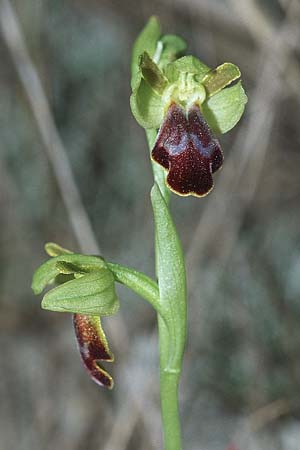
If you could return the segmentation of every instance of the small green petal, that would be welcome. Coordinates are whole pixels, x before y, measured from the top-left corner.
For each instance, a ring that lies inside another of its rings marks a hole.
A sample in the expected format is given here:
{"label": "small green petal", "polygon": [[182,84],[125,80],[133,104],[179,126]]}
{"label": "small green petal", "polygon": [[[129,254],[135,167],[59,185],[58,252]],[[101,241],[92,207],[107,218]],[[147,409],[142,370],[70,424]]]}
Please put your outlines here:
{"label": "small green petal", "polygon": [[73,252],[58,245],[58,244],[51,242],[49,242],[45,244],[45,250],[48,255],[52,257],[60,256],[61,255],[73,253]]}
{"label": "small green petal", "polygon": [[159,68],[150,57],[146,51],[140,57],[140,66],[142,74],[144,78],[154,91],[161,95],[168,82]]}
{"label": "small green petal", "polygon": [[202,83],[205,87],[208,96],[214,95],[237,79],[240,78],[241,74],[239,69],[236,65],[229,63],[224,63],[213,70],[206,75],[202,81]]}
{"label": "small green petal", "polygon": [[201,109],[204,116],[213,131],[217,133],[225,133],[232,129],[240,119],[243,113],[247,101],[247,97],[240,81],[238,83],[231,87],[226,88],[211,97],[201,105]]}
{"label": "small green petal", "polygon": [[154,56],[156,48],[161,32],[159,23],[156,17],[152,16],[146,25],[137,38],[134,44],[133,49],[132,56],[131,71],[132,75],[131,82],[132,89],[134,89],[139,82],[140,74],[139,62],[139,58],[145,51],[152,57]]}

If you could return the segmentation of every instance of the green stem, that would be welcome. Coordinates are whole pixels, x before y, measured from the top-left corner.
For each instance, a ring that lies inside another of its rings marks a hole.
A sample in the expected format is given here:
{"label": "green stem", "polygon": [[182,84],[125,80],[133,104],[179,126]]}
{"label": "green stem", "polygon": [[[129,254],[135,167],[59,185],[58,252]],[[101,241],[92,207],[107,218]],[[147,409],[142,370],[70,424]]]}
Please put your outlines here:
{"label": "green stem", "polygon": [[170,340],[169,333],[164,323],[158,315],[159,337],[160,363],[160,390],[161,410],[163,430],[164,440],[164,448],[167,450],[182,450],[181,437],[181,431],[178,396],[178,387],[181,371],[171,371],[167,369],[169,353],[168,351]]}
{"label": "green stem", "polygon": [[[158,315],[159,344],[160,360],[160,389],[161,407],[162,421],[164,440],[164,446],[165,450],[182,450],[180,419],[178,397],[178,386],[181,373],[181,365],[182,355],[172,368],[170,368],[170,355],[174,349],[172,346],[170,331],[166,326],[166,322]],[[168,208],[170,196],[170,192],[165,183],[165,171],[157,164],[153,162],[152,167],[155,181],[158,186],[164,200]],[[147,138],[150,150],[153,148],[157,133],[156,130],[146,130]],[[186,314],[181,314],[180,323],[185,331],[186,328]],[[158,240],[156,234],[156,270],[158,279]],[[186,305],[186,298],[182,298],[184,305]],[[181,349],[183,354],[184,342]],[[184,275],[182,274],[185,278],[185,270],[183,266]],[[168,310],[168,315],[171,313]]]}
{"label": "green stem", "polygon": [[181,441],[180,419],[179,415],[178,394],[178,386],[180,375],[180,373],[172,373],[161,370],[160,375],[160,387],[161,405],[164,434],[164,446],[166,450],[182,450]]}
{"label": "green stem", "polygon": [[128,267],[113,263],[105,262],[113,274],[116,281],[124,285],[130,289],[138,295],[150,303],[159,315],[164,319],[164,312],[162,307],[159,301],[159,291],[157,283],[152,279],[143,273]]}

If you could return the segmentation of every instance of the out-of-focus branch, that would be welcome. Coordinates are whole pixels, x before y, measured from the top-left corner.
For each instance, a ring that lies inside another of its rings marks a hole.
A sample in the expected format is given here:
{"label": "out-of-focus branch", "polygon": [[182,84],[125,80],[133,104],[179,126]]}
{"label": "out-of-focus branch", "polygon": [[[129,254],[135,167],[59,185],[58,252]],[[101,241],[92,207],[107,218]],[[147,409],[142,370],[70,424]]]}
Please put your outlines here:
{"label": "out-of-focus branch", "polygon": [[[100,248],[97,242],[90,222],[79,193],[65,149],[52,116],[47,98],[37,71],[30,57],[17,16],[9,0],[1,0],[0,7],[0,29],[8,47],[17,72],[29,101],[42,141],[52,168],[78,244],[82,252],[92,254],[100,254]],[[133,395],[129,395],[124,406],[124,411],[131,409],[131,420],[127,425],[125,432],[128,441],[137,423],[140,418],[146,425],[146,430],[150,429],[142,400],[137,398]],[[128,337],[122,318],[118,315],[113,321],[107,322],[106,327],[112,334],[112,340],[121,354],[122,348],[127,347]],[[152,439],[149,432],[149,441]],[[130,389],[134,389],[134,385]]]}
{"label": "out-of-focus branch", "polygon": [[100,250],[98,245],[87,214],[81,200],[80,196],[64,146],[56,128],[43,87],[36,69],[31,59],[25,44],[25,40],[17,17],[9,0],[2,0],[0,6],[0,27],[5,41],[9,49],[18,74],[29,101],[30,106],[34,115],[41,138],[54,174],[75,235],[81,251],[93,254],[99,254]]}
{"label": "out-of-focus branch", "polygon": [[[210,200],[202,214],[192,240],[192,245],[189,249],[186,257],[188,269],[192,270],[201,259],[205,258],[206,250],[220,233],[222,234],[222,242],[218,256],[220,267],[224,267],[226,261],[232,250],[244,212],[251,202],[256,188],[263,165],[269,141],[268,137],[271,130],[274,115],[280,96],[285,94],[282,88],[282,80],[289,61],[291,50],[298,40],[298,33],[293,36],[293,40],[288,44],[283,40],[290,25],[289,15],[279,30],[274,31],[273,39],[268,39],[262,47],[257,73],[257,81],[256,88],[250,99],[248,122],[241,127],[233,149],[218,179],[218,192]],[[244,192],[241,197],[241,188]],[[194,273],[195,277],[199,276]]]}
{"label": "out-of-focus branch", "polygon": [[282,6],[285,10],[286,16],[285,20],[284,33],[281,29],[281,39],[277,41],[277,45],[272,45],[274,37],[278,31],[277,27],[259,5],[256,1],[252,0],[241,1],[239,0],[229,0],[233,9],[241,20],[241,22],[247,28],[255,42],[262,48],[266,42],[271,42],[270,51],[275,51],[279,62],[281,58],[280,55],[287,52],[289,55],[289,67],[284,76],[289,91],[300,100],[300,92],[298,87],[300,74],[298,60],[292,56],[291,51],[295,48],[299,47],[299,39],[295,39],[295,35],[299,34],[300,4],[298,0],[289,0]]}
{"label": "out-of-focus branch", "polygon": [[[86,211],[81,200],[80,194],[75,181],[66,151],[60,137],[53,119],[48,102],[37,71],[30,57],[21,28],[18,18],[9,0],[2,0],[0,4],[0,29],[8,47],[16,69],[30,104],[47,156],[52,168],[74,233],[81,251],[90,254],[100,254],[101,252]],[[120,316],[115,323],[109,322],[107,326],[112,333],[112,340],[115,341],[116,345],[121,347],[128,342],[127,334]]]}

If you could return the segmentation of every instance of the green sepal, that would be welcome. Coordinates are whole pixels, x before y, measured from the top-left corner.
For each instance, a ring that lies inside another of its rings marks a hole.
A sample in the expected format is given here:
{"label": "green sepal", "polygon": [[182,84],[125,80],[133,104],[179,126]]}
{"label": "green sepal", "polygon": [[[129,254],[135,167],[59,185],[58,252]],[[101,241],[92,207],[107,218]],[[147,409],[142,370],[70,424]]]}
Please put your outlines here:
{"label": "green sepal", "polygon": [[88,273],[54,288],[46,293],[42,301],[42,308],[53,311],[75,313],[102,316],[110,315],[116,313],[119,307],[119,302],[115,291],[114,282],[114,278],[109,269],[103,269],[95,272]]}
{"label": "green sepal", "polygon": [[32,284],[32,288],[35,294],[40,294],[45,287],[49,284],[53,283],[55,279],[58,275],[62,273],[61,268],[58,263],[68,263],[74,265],[74,272],[83,272],[87,272],[93,270],[100,270],[107,267],[104,260],[99,257],[93,256],[89,256],[72,253],[68,254],[63,254],[63,255],[54,257],[47,261],[38,268],[35,272],[33,278]]}
{"label": "green sepal", "polygon": [[197,58],[193,56],[184,56],[167,65],[164,72],[170,83],[174,83],[179,80],[180,76],[186,73],[194,75],[196,81],[200,83],[204,77],[211,69],[203,63]]}
{"label": "green sepal", "polygon": [[[130,99],[131,110],[138,123],[144,128],[158,128],[163,119],[164,113],[164,109],[162,99],[159,93],[155,91],[147,81],[142,77],[146,76],[151,84],[151,79],[157,78],[159,90],[162,88],[162,75],[159,68],[154,68],[154,61],[152,59],[156,50],[158,41],[161,33],[160,29],[160,25],[156,17],[152,16],[136,40],[133,48],[131,69],[132,73],[131,81],[132,93]],[[152,69],[151,77],[149,73],[149,67],[151,63]]]}
{"label": "green sepal", "polygon": [[162,49],[160,57],[158,63],[159,67],[163,69],[166,65],[172,62],[183,55],[185,51],[187,46],[185,41],[181,37],[174,35],[165,35],[160,38],[160,41],[162,45]]}
{"label": "green sepal", "polygon": [[180,241],[177,234],[176,229],[166,203],[157,184],[154,184],[151,193],[151,198],[154,215],[155,227],[156,253],[157,261],[156,259],[158,281],[161,307],[164,312],[164,316],[169,334],[169,346],[165,359],[167,362],[166,370],[175,371],[180,370],[185,345],[186,333],[186,283],[184,259]]}
{"label": "green sepal", "polygon": [[168,82],[166,78],[163,74],[159,68],[150,57],[147,52],[143,52],[143,53],[140,57],[139,64],[143,77],[153,90],[159,94],[161,94],[166,86]]}
{"label": "green sepal", "polygon": [[235,65],[231,63],[224,63],[213,70],[206,75],[202,81],[202,83],[206,90],[207,95],[210,96],[214,95],[230,84],[234,81],[240,78],[241,74],[239,68]]}
{"label": "green sepal", "polygon": [[240,119],[243,113],[247,101],[247,97],[240,81],[232,87],[230,87],[223,89],[216,94],[206,100],[201,106],[202,113],[210,126],[215,133],[225,133],[232,129]]}
{"label": "green sepal", "polygon": [[164,105],[161,96],[155,92],[147,82],[147,81],[141,78],[138,85],[134,90],[130,98],[130,103],[132,112],[134,116],[137,121],[142,127],[147,129],[152,128],[159,128],[163,120],[164,116]]}
{"label": "green sepal", "polygon": [[159,22],[155,16],[151,16],[149,20],[146,25],[137,38],[134,44],[132,53],[131,74],[131,86],[133,90],[139,82],[141,77],[139,63],[139,57],[145,52],[149,53],[150,58],[154,56],[161,31]]}

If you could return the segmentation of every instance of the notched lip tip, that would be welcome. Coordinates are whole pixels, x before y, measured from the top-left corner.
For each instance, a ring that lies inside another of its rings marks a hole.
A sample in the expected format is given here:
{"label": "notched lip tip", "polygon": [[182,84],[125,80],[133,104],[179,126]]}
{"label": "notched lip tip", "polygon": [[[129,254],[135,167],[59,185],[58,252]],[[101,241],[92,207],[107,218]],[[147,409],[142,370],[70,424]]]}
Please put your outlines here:
{"label": "notched lip tip", "polygon": [[[104,360],[99,361],[99,363],[98,365],[98,360],[94,360],[94,366],[98,372],[103,377],[110,383],[107,384],[102,382],[99,376],[99,378],[98,379],[97,375],[93,374],[92,379],[95,383],[102,387],[107,387],[105,388],[112,389],[114,386],[114,381],[111,375],[104,369],[103,369],[102,365],[100,365],[103,361]],[[106,360],[104,361],[108,362],[110,361]],[[89,373],[89,369],[87,369],[88,371]]]}
{"label": "notched lip tip", "polygon": [[197,198],[201,198],[205,197],[212,191],[214,187],[214,182],[212,186],[206,193],[202,194],[197,194],[196,192],[192,191],[191,191],[188,193],[184,194],[177,191],[170,186],[167,180],[166,179],[166,184],[169,189],[169,190],[175,194],[179,195],[181,197],[187,197],[192,196]]}
{"label": "notched lip tip", "polygon": [[96,365],[102,369],[100,370],[103,370],[101,364],[104,360],[104,362],[108,362],[111,363],[115,361],[115,359],[114,354],[113,354],[108,350],[106,348],[107,355],[108,353],[109,358],[102,359],[100,360],[101,359],[96,359],[94,360]]}
{"label": "notched lip tip", "polygon": [[106,388],[110,390],[112,390],[114,387],[114,382],[112,378],[110,376],[109,380],[109,384],[105,384],[98,379],[97,377],[93,376],[91,378],[94,383],[102,388]]}

